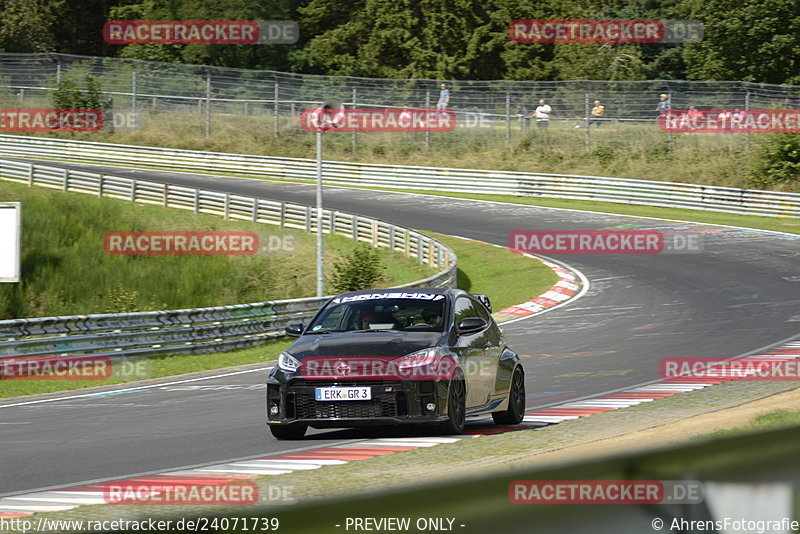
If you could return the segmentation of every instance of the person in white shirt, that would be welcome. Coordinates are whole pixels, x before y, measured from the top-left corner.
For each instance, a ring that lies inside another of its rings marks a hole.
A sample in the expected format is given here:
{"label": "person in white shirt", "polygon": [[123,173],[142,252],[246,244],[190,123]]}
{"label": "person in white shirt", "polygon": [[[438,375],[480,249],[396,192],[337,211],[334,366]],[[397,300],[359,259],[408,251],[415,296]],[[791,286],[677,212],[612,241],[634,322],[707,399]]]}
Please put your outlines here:
{"label": "person in white shirt", "polygon": [[550,105],[546,104],[545,98],[544,100],[543,98],[539,100],[539,105],[535,108],[534,115],[538,129],[546,129],[549,125],[550,115],[552,110]]}

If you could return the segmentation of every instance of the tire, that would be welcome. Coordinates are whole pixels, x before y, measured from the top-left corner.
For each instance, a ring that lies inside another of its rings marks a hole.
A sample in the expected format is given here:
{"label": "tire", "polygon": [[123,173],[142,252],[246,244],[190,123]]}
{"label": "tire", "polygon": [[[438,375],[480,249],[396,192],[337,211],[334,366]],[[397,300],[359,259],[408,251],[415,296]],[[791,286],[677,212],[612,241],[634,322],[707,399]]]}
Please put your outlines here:
{"label": "tire", "polygon": [[525,406],[526,402],[524,374],[520,367],[517,367],[514,372],[510,386],[508,407],[506,411],[492,413],[492,418],[496,424],[515,425],[522,422],[525,414]]}
{"label": "tire", "polygon": [[450,381],[448,392],[448,406],[447,410],[448,420],[441,423],[440,428],[441,433],[450,435],[463,433],[466,417],[466,391],[464,379],[460,377],[456,377]]}
{"label": "tire", "polygon": [[289,426],[273,425],[269,425],[270,431],[275,438],[279,440],[294,440],[303,438],[307,429],[307,425],[293,425]]}

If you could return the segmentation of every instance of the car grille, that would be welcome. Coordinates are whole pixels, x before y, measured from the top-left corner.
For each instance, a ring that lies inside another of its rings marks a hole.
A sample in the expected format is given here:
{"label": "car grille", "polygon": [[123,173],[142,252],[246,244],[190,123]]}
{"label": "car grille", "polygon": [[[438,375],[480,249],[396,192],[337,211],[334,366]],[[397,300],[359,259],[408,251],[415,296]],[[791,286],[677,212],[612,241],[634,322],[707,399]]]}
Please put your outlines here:
{"label": "car grille", "polygon": [[[320,402],[315,400],[314,387],[324,387],[335,384],[331,383],[314,383],[312,388],[308,382],[300,384],[298,380],[293,386],[287,397],[289,412],[294,412],[294,417],[301,419],[367,419],[371,418],[404,416],[408,414],[407,402],[405,393],[397,388],[390,392],[380,391],[386,384],[372,388],[373,399],[366,401],[330,401]],[[364,383],[348,383],[347,386],[364,385],[377,385]]]}

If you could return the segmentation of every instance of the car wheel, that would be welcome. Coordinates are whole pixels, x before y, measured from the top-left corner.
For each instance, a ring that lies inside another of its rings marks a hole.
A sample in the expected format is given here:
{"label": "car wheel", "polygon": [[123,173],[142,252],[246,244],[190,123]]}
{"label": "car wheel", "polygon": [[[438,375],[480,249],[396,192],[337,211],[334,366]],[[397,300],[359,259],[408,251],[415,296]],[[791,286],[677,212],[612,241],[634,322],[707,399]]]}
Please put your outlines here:
{"label": "car wheel", "polygon": [[466,418],[466,390],[463,378],[458,377],[451,380],[449,385],[448,400],[448,408],[447,410],[448,420],[441,423],[440,429],[443,434],[460,434],[463,432]]}
{"label": "car wheel", "polygon": [[524,374],[521,368],[517,367],[514,372],[510,388],[508,407],[505,411],[492,413],[492,418],[496,424],[510,424],[514,425],[522,422],[525,414],[526,395],[525,390]]}
{"label": "car wheel", "polygon": [[272,434],[277,440],[286,440],[301,439],[305,434],[307,429],[307,425],[293,425],[289,426],[275,425],[270,425],[269,427]]}

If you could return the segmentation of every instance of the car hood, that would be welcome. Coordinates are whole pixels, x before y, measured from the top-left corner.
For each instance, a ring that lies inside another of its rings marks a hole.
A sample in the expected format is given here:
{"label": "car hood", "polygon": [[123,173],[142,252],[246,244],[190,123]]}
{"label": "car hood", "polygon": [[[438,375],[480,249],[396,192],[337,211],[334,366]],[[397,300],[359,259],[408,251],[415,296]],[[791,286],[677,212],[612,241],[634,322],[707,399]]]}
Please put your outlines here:
{"label": "car hood", "polygon": [[381,332],[317,334],[304,335],[293,344],[288,350],[291,355],[300,360],[312,357],[399,357],[420,350],[438,345],[444,334],[440,332]]}

